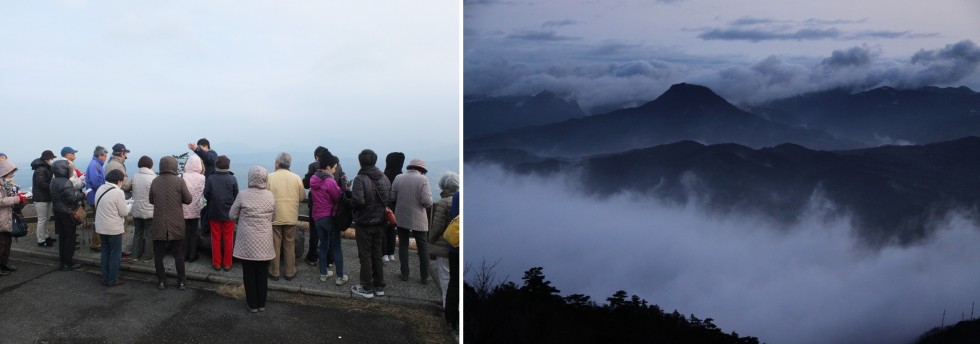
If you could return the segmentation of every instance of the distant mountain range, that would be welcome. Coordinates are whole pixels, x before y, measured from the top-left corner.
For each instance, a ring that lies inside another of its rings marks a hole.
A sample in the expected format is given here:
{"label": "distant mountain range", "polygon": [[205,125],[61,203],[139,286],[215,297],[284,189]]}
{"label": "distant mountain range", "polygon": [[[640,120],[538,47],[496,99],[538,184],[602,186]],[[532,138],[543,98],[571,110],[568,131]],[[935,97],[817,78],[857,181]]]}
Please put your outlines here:
{"label": "distant mountain range", "polygon": [[575,100],[567,100],[548,91],[544,91],[532,96],[519,96],[497,97],[482,99],[469,99],[464,101],[464,138],[480,136],[498,133],[513,129],[550,123],[582,117],[586,115]]}
{"label": "distant mountain range", "polygon": [[974,209],[980,205],[980,137],[969,137],[952,141],[916,146],[885,146],[858,150],[826,151],[813,150],[794,144],[784,144],[769,148],[757,149],[735,144],[704,145],[693,141],[685,141],[613,154],[574,159],[548,158],[514,150],[486,151],[467,155],[467,161],[507,161],[503,166],[520,173],[550,174],[571,170],[580,172],[582,186],[587,193],[603,196],[623,191],[635,192],[682,204],[692,199],[706,205],[711,211],[724,214],[735,213],[760,214],[785,224],[792,224],[805,215],[813,199],[825,199],[836,207],[831,213],[851,215],[854,226],[867,244],[874,246],[896,243],[904,245],[917,242],[929,235],[949,209]]}
{"label": "distant mountain range", "polygon": [[[704,143],[738,143],[757,148],[792,142],[819,149],[838,149],[860,147],[859,143],[836,138],[824,132],[770,121],[737,108],[706,87],[688,84],[676,84],[657,99],[638,107],[532,127],[513,130],[498,134],[469,138],[464,142],[467,151],[500,148],[516,148],[537,154],[557,156],[582,156],[623,151],[685,140],[694,140]],[[465,113],[467,130],[470,124],[469,112]]]}
{"label": "distant mountain range", "polygon": [[842,89],[835,89],[772,101],[750,109],[766,118],[792,126],[802,126],[827,132],[833,135],[873,146],[884,144],[919,144],[943,141],[961,137],[980,134],[980,94],[966,87],[950,88],[927,87],[902,90],[889,87],[882,87],[857,93]]}

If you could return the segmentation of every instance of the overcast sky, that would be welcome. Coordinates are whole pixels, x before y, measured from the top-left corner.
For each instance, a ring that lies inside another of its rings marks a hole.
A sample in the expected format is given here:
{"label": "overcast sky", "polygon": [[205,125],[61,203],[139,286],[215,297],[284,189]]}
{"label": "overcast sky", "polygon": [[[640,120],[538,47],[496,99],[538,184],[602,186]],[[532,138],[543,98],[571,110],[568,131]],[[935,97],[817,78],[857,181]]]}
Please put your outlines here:
{"label": "overcast sky", "polygon": [[382,155],[398,149],[412,158],[456,159],[459,151],[459,3],[451,2],[383,1],[379,2],[259,1],[188,1],[142,2],[76,0],[54,1],[4,2],[0,7],[0,114],[3,119],[0,150],[22,165],[49,149],[57,153],[63,145],[75,147],[83,161],[88,161],[94,146],[124,142],[135,154],[155,156],[185,152],[187,143],[206,136],[219,153],[298,150],[308,162],[316,145],[324,145],[340,156],[354,156],[363,148],[373,148]]}
{"label": "overcast sky", "polygon": [[880,86],[906,87],[964,85],[980,91],[980,18],[980,2],[970,0],[826,1],[792,1],[634,0],[610,1],[518,0],[467,0],[465,6],[464,91],[467,96],[527,95],[546,89],[576,97],[586,110],[610,104],[651,101],[673,84],[684,81],[708,86],[735,103],[751,103],[834,87],[865,88]]}

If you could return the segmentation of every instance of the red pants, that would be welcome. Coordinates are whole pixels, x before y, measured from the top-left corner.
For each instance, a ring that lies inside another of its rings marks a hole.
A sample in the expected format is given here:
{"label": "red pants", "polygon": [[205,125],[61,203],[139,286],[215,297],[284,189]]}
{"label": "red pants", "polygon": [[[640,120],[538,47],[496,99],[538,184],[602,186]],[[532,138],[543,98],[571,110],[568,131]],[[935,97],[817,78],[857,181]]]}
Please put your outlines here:
{"label": "red pants", "polygon": [[231,221],[218,221],[210,220],[211,234],[212,258],[213,266],[218,267],[225,267],[230,268],[232,265],[232,259],[235,223]]}

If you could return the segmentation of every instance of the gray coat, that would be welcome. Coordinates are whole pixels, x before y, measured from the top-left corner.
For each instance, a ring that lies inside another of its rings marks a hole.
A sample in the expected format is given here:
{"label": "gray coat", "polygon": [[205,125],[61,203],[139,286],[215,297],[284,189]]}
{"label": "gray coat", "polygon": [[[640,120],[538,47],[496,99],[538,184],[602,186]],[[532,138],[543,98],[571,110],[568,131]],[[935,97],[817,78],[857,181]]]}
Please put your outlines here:
{"label": "gray coat", "polygon": [[176,159],[171,156],[166,156],[160,159],[160,175],[152,181],[149,194],[149,202],[154,208],[154,217],[152,222],[151,233],[153,240],[183,240],[185,236],[185,224],[183,214],[183,205],[192,203],[193,198],[183,180],[177,175],[178,167]]}
{"label": "gray coat", "polygon": [[128,192],[132,190],[132,185],[125,167],[123,158],[116,156],[112,156],[109,160],[104,167],[104,172],[107,176],[109,172],[113,170],[119,170],[123,173],[124,177],[123,183],[120,188],[124,191]]}
{"label": "gray coat", "polygon": [[451,209],[452,199],[452,193],[449,193],[448,196],[441,199],[433,205],[432,220],[431,224],[429,228],[428,241],[430,244],[428,248],[430,254],[435,256],[448,257],[448,243],[443,236],[446,228],[452,219],[449,215]]}
{"label": "gray coat", "polygon": [[396,176],[392,185],[392,203],[394,203],[394,209],[397,225],[398,227],[417,231],[428,231],[428,222],[427,209],[432,206],[432,194],[428,179],[417,170],[409,170],[404,173]]}

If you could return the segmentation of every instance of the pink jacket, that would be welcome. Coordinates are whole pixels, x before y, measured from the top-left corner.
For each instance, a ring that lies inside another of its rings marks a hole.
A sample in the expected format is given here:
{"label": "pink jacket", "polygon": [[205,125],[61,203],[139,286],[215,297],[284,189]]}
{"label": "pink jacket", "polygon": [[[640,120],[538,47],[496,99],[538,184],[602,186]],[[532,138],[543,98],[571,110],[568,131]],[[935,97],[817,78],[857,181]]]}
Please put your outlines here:
{"label": "pink jacket", "polygon": [[313,201],[313,220],[317,221],[325,217],[334,215],[333,207],[336,201],[340,198],[341,190],[339,186],[332,176],[322,172],[319,172],[311,177],[310,182],[311,197]]}
{"label": "pink jacket", "polygon": [[203,206],[202,199],[205,183],[204,170],[202,160],[196,155],[192,155],[185,161],[182,177],[188,189],[192,196],[192,202],[188,205],[183,205],[183,215],[184,219],[196,219],[201,217],[201,210]]}

